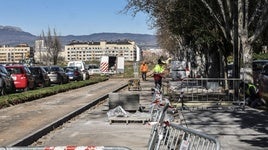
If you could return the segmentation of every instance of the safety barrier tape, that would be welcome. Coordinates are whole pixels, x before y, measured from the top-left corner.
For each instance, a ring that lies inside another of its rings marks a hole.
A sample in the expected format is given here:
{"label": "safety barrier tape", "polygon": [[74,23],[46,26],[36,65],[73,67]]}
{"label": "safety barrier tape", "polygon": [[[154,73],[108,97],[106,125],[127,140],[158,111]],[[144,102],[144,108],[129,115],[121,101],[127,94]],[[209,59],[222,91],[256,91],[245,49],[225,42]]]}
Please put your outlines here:
{"label": "safety barrier tape", "polygon": [[109,147],[105,146],[49,146],[45,147],[0,147],[0,150],[130,150],[130,149],[126,147],[114,146],[107,146]]}
{"label": "safety barrier tape", "polygon": [[90,146],[59,146],[57,147],[45,147],[45,149],[43,150],[103,150],[104,147],[100,146],[102,147]]}

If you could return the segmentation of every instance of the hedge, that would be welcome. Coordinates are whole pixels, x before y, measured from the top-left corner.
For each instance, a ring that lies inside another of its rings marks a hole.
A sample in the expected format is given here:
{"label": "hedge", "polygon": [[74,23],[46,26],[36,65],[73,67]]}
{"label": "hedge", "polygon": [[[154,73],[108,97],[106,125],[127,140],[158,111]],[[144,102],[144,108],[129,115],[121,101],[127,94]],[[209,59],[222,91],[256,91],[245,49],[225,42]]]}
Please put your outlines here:
{"label": "hedge", "polygon": [[65,92],[69,90],[75,89],[93,84],[104,81],[108,80],[110,78],[103,76],[96,76],[94,77],[93,77],[88,80],[74,82],[70,82],[66,84],[59,85],[55,85],[48,87],[40,88],[35,90],[31,90],[23,92],[10,94],[6,95],[0,97],[0,109],[21,103],[22,103],[35,100],[41,98],[57,94],[58,93]]}

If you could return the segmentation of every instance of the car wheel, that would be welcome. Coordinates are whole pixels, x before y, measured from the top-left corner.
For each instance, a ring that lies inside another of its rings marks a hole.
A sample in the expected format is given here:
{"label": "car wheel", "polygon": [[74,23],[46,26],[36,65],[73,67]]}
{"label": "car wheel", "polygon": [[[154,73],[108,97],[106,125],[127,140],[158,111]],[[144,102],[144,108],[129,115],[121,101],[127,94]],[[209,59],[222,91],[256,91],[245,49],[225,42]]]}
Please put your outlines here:
{"label": "car wheel", "polygon": [[34,90],[36,87],[36,85],[34,84],[31,85],[33,86],[28,89]]}
{"label": "car wheel", "polygon": [[47,87],[51,86],[51,83],[49,79],[47,86]]}
{"label": "car wheel", "polygon": [[14,81],[12,84],[11,93],[15,93],[16,92],[16,88],[14,84]]}
{"label": "car wheel", "polygon": [[28,85],[27,87],[22,90],[24,91],[28,91],[29,89]]}
{"label": "car wheel", "polygon": [[45,81],[43,81],[40,83],[40,87],[43,88],[45,87]]}
{"label": "car wheel", "polygon": [[4,84],[0,89],[0,95],[6,95],[6,89]]}
{"label": "car wheel", "polygon": [[0,82],[0,95],[5,95],[5,85],[3,80],[2,79],[1,77]]}
{"label": "car wheel", "polygon": [[59,82],[59,84],[63,84],[63,79],[64,78],[60,77]]}

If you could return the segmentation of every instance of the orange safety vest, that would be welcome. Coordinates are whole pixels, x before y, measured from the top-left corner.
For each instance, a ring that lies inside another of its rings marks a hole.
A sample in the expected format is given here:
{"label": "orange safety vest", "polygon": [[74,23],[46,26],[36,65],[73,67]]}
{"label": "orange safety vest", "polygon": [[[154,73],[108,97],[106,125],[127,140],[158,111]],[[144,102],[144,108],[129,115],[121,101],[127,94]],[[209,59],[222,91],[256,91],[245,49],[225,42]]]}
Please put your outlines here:
{"label": "orange safety vest", "polygon": [[140,67],[140,71],[143,72],[147,72],[148,70],[148,66],[146,64],[142,64]]}

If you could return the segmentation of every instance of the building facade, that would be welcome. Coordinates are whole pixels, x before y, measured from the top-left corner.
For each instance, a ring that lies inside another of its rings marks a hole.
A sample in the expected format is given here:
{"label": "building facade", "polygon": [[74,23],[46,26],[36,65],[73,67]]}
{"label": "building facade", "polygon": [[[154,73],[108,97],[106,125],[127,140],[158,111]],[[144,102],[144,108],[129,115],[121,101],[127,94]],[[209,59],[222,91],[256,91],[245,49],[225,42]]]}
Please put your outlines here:
{"label": "building facade", "polygon": [[[64,46],[64,51],[60,52],[59,56],[64,57],[66,62],[67,61],[79,60],[86,61],[100,61],[102,56],[123,56],[126,61],[137,61],[138,58],[140,58],[140,54],[140,50],[134,41],[129,41],[123,40],[125,41],[113,41],[109,42],[105,41],[95,42],[86,42],[72,41],[71,43]],[[43,57],[47,59],[47,53],[45,45],[43,40],[36,40],[35,43],[35,50],[27,44],[20,44],[16,46],[8,46],[6,45],[0,46],[0,63],[18,63],[22,61],[20,60],[25,60],[33,57],[36,62],[44,62]]]}
{"label": "building facade", "polygon": [[96,42],[82,42],[74,41],[69,44],[65,46],[65,51],[64,49],[65,56],[65,60],[68,61],[76,60],[89,61],[99,61],[102,55],[103,56],[123,56],[126,62],[127,61],[135,61],[137,57],[137,47],[134,41],[122,41],[108,42],[104,41]]}
{"label": "building facade", "polygon": [[27,45],[29,44],[20,44],[16,46],[10,46],[4,45],[0,46],[0,63],[18,63],[23,60],[27,59],[34,56],[33,48],[29,46]]}

